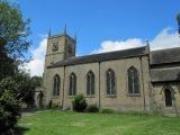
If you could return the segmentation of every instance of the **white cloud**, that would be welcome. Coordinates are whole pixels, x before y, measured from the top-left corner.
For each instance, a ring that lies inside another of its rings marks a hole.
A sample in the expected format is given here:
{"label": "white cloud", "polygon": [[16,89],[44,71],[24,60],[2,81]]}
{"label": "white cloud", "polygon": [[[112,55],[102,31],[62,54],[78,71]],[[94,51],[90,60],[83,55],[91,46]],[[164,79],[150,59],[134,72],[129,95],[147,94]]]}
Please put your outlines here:
{"label": "white cloud", "polygon": [[[153,40],[149,41],[151,50],[163,49],[165,48],[180,47],[180,38],[177,32],[173,32],[172,29],[168,28],[165,28],[156,36],[155,37]],[[143,39],[137,38],[130,38],[126,40],[120,40],[114,41],[110,40],[104,41],[101,43],[100,48],[93,51],[92,53],[98,53],[111,51],[120,50],[131,48],[145,46],[146,44]]]}
{"label": "white cloud", "polygon": [[46,50],[47,44],[47,36],[44,36],[42,40],[40,41],[39,46],[35,49],[31,51],[32,56],[32,60],[30,60],[27,64],[26,62],[23,66],[26,71],[30,72],[30,75],[33,76],[42,76],[44,69],[44,63]]}
{"label": "white cloud", "polygon": [[150,42],[151,50],[163,49],[165,48],[180,47],[180,37],[177,32],[173,32],[171,28],[166,28],[163,30]]}
{"label": "white cloud", "polygon": [[93,51],[92,53],[99,53],[112,51],[119,50],[124,50],[124,49],[137,47],[144,46],[144,45],[142,40],[137,38],[133,38],[133,39],[122,40],[112,41],[110,40],[104,41],[101,43],[101,47],[98,49]]}

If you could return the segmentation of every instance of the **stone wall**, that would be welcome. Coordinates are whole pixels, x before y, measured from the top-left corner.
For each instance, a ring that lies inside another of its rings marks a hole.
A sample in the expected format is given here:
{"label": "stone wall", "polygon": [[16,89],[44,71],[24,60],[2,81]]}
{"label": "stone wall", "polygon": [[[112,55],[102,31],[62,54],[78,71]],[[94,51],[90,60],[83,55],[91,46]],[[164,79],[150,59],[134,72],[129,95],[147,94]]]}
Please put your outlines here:
{"label": "stone wall", "polygon": [[[157,84],[153,84],[153,90],[154,106],[154,111],[157,111],[163,113],[180,113],[180,83],[159,83]],[[165,104],[165,97],[164,90],[167,88],[172,88],[172,96],[174,97],[172,101],[173,102],[172,107],[167,107]]]}
{"label": "stone wall", "polygon": [[[68,95],[69,87],[69,76],[72,72],[76,74],[77,80],[77,94],[83,94],[86,98],[89,104],[96,104],[102,108],[109,108],[122,111],[145,111],[143,110],[149,111],[150,93],[150,80],[149,71],[148,56],[142,56],[140,57],[135,57],[117,60],[103,62],[97,63],[93,63],[74,65],[64,67],[54,68],[50,68],[46,70],[45,80],[44,84],[45,84],[46,105],[51,99],[55,104],[63,105],[66,108],[71,107],[72,103],[72,97]],[[136,96],[131,96],[128,94],[127,75],[127,70],[133,65],[138,71],[139,77],[140,91],[140,95]],[[115,72],[116,80],[116,96],[111,97],[106,94],[106,71],[110,68]],[[91,70],[95,75],[95,95],[88,97],[86,94],[86,74]],[[56,97],[52,97],[52,91],[53,86],[52,85],[53,77],[57,74],[60,76],[61,80],[60,96]],[[64,90],[63,88],[64,85]],[[64,98],[63,96],[64,93]]]}

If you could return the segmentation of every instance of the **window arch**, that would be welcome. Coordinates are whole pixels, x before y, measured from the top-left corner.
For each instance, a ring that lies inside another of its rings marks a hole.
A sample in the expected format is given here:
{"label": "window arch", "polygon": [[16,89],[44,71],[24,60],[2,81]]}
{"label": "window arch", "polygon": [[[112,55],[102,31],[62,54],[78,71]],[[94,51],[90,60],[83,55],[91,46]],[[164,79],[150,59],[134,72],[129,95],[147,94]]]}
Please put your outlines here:
{"label": "window arch", "polygon": [[164,91],[165,99],[165,104],[167,107],[171,107],[172,105],[172,93],[170,89],[166,88]]}
{"label": "window arch", "polygon": [[95,76],[93,72],[91,71],[90,70],[87,74],[87,95],[94,95],[95,93]]}
{"label": "window arch", "polygon": [[60,79],[59,75],[56,74],[53,79],[53,96],[58,96],[60,93]]}
{"label": "window arch", "polygon": [[115,80],[116,82],[115,78],[115,74],[113,70],[112,69],[108,69],[106,72],[106,80],[107,88],[106,89],[107,95],[115,95],[116,93],[116,89],[115,86],[116,88]]}
{"label": "window arch", "polygon": [[69,79],[69,95],[71,96],[76,95],[76,75],[73,73],[71,73]]}
{"label": "window arch", "polygon": [[128,70],[128,88],[129,94],[140,94],[139,87],[139,79],[138,72],[136,68],[132,66],[132,68],[131,66]]}

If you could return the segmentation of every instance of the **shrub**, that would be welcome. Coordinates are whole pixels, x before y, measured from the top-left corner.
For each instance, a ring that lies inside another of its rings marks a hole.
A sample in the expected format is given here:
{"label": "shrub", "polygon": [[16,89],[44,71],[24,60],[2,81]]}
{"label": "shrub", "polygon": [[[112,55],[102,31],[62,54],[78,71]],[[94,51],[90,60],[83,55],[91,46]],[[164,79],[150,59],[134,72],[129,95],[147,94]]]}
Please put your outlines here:
{"label": "shrub", "polygon": [[86,110],[87,105],[86,101],[83,95],[81,94],[76,96],[75,96],[72,102],[74,112],[75,111],[80,112],[84,112],[85,108]]}
{"label": "shrub", "polygon": [[101,112],[104,113],[115,113],[115,111],[111,109],[102,109]]}
{"label": "shrub", "polygon": [[88,112],[99,112],[99,109],[96,104],[91,104],[93,105],[89,105],[86,110]]}
{"label": "shrub", "polygon": [[15,128],[17,121],[20,116],[20,109],[18,101],[14,98],[13,94],[9,91],[5,90],[3,94],[1,95],[0,100],[0,130],[1,134],[3,131],[4,135],[10,135],[14,134],[15,130]]}

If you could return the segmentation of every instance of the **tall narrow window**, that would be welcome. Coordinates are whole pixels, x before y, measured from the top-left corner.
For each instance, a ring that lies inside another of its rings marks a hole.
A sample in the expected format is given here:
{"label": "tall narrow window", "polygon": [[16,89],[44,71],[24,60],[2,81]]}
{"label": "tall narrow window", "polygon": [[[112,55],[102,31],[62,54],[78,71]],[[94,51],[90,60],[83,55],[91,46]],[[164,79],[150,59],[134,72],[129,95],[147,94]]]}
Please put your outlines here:
{"label": "tall narrow window", "polygon": [[139,88],[139,78],[137,69],[134,67],[130,67],[128,70],[128,86],[129,94],[139,94],[140,93]]}
{"label": "tall narrow window", "polygon": [[172,94],[170,90],[169,89],[165,89],[164,94],[165,92],[165,103],[167,107],[171,107],[172,105]]}
{"label": "tall narrow window", "polygon": [[76,75],[73,73],[70,74],[69,83],[69,95],[71,96],[76,95]]}
{"label": "tall narrow window", "polygon": [[95,94],[95,77],[93,72],[91,71],[90,70],[87,74],[87,95],[90,95],[88,96],[93,95]]}
{"label": "tall narrow window", "polygon": [[109,96],[114,95],[116,94],[116,90],[115,86],[116,88],[115,84],[116,86],[115,81],[115,74],[113,70],[112,69],[108,69],[110,70],[107,70],[106,74],[106,78],[107,90],[107,95],[111,95]]}
{"label": "tall narrow window", "polygon": [[58,96],[60,93],[60,79],[59,75],[55,75],[53,79],[53,96]]}

